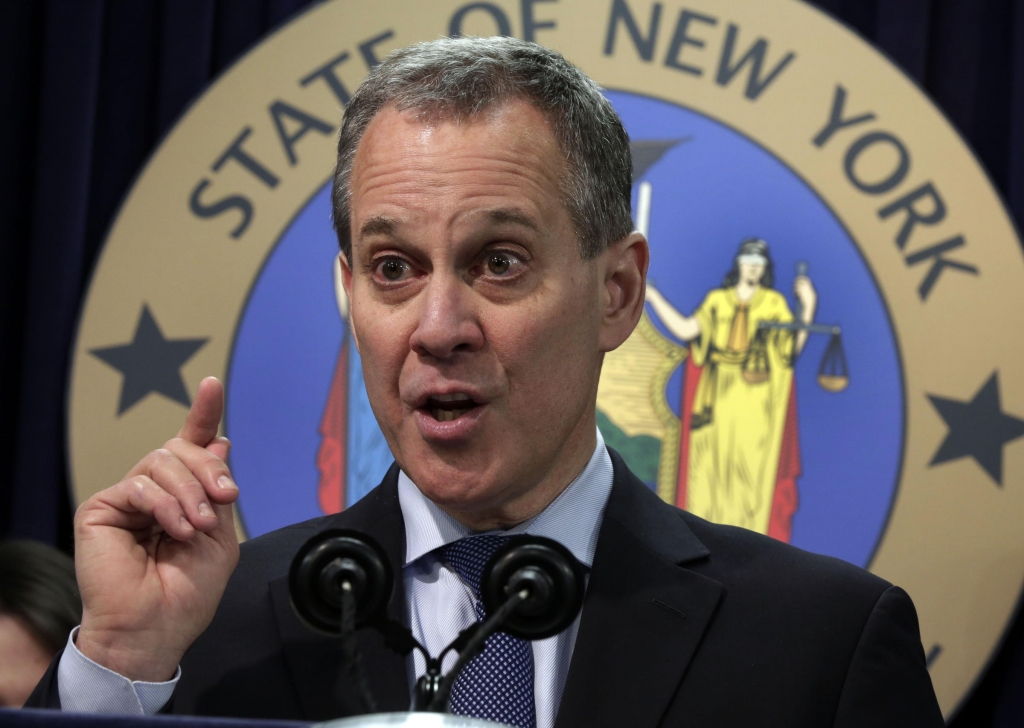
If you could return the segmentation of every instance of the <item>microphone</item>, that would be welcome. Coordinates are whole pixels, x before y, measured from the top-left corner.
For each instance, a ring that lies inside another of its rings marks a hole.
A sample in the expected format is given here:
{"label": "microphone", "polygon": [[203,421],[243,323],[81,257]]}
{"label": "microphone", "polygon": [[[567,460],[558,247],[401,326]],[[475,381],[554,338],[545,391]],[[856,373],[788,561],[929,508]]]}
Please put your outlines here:
{"label": "microphone", "polygon": [[348,590],[353,598],[355,627],[362,627],[382,613],[391,595],[393,584],[393,571],[386,554],[378,544],[366,535],[352,530],[334,529],[317,534],[306,542],[294,557],[289,574],[289,587],[293,608],[303,621],[316,630],[334,635],[338,634],[342,626],[343,593]]}
{"label": "microphone", "polygon": [[559,633],[571,624],[582,607],[584,595],[584,576],[582,567],[568,549],[559,542],[543,537],[524,535],[512,539],[497,550],[485,568],[481,581],[481,598],[488,614],[495,614],[509,598],[517,594],[523,595],[522,600],[504,621],[501,630],[515,637],[527,640],[545,639]]}

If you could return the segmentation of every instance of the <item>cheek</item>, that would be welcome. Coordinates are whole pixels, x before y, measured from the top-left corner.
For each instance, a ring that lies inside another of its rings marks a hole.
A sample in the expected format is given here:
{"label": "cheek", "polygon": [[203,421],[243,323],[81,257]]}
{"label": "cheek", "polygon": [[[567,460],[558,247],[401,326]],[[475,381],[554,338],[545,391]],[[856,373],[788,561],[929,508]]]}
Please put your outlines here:
{"label": "cheek", "polygon": [[591,374],[599,363],[598,330],[582,307],[571,299],[544,311],[526,311],[515,317],[505,316],[491,327],[488,338],[508,377],[511,409],[527,411],[535,421],[539,412],[546,412],[545,417],[557,417],[556,413],[578,410],[576,401],[592,387]]}
{"label": "cheek", "polygon": [[353,315],[353,324],[358,341],[364,379],[368,391],[370,401],[375,410],[381,405],[389,407],[398,402],[397,380],[405,358],[407,337],[402,337],[396,322],[384,321],[384,317],[370,313],[369,315],[357,316]]}

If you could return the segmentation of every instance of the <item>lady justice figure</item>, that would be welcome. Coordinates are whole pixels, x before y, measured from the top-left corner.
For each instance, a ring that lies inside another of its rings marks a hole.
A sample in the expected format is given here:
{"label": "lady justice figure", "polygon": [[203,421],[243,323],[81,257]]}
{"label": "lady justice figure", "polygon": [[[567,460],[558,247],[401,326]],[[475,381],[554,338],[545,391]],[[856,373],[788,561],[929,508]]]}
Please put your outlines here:
{"label": "lady justice figure", "polygon": [[[721,288],[712,289],[691,317],[681,314],[648,282],[647,301],[669,332],[688,345],[681,410],[681,443],[676,504],[708,520],[748,528],[789,542],[797,503],[796,478],[801,474],[792,366],[807,340],[808,332],[758,327],[762,322],[791,323],[795,319],[783,295],[773,289],[774,269],[767,242],[753,237],[742,242]],[[792,287],[799,306],[797,318],[804,324],[812,323],[818,298],[809,277],[798,274]]]}

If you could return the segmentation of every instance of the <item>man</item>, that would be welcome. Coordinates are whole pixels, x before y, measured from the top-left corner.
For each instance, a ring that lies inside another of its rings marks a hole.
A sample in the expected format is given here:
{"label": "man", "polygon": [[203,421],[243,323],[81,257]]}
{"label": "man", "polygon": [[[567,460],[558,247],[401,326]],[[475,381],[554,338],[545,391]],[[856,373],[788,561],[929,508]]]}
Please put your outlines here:
{"label": "man", "polygon": [[[662,503],[604,446],[596,429],[596,394],[603,354],[626,340],[642,313],[649,248],[629,217],[631,163],[626,132],[596,85],[554,52],[512,39],[443,39],[398,51],[370,73],[345,110],[333,198],[354,339],[359,347],[369,399],[397,463],[377,488],[347,512],[287,528],[245,544],[239,565],[229,505],[239,493],[225,464],[229,443],[216,436],[224,396],[216,380],[203,381],[179,437],[145,457],[122,482],[84,503],[76,517],[78,569],[84,604],[82,627],[37,689],[35,703],[79,709],[183,712],[320,719],[350,714],[359,705],[348,682],[336,689],[341,658],[336,641],[312,634],[290,609],[286,575],[292,555],[312,534],[330,527],[356,528],[377,540],[400,569],[388,613],[405,622],[434,655],[481,613],[468,563],[480,562],[503,534],[525,532],[553,537],[565,544],[590,572],[582,616],[562,634],[531,645],[497,634],[454,688],[451,703],[460,712],[527,726],[623,725],[938,726],[942,723],[926,670],[913,607],[905,593],[852,566],[796,550],[746,531],[709,524]],[[423,662],[393,654],[374,630],[363,629],[358,637],[370,686],[382,710],[405,710]]]}

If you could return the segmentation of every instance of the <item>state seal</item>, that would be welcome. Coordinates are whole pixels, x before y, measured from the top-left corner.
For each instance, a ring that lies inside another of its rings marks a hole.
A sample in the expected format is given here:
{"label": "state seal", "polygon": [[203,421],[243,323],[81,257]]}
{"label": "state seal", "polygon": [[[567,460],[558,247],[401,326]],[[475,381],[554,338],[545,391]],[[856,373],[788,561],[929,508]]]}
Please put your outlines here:
{"label": "state seal", "polygon": [[137,459],[176,432],[201,377],[215,373],[227,386],[226,434],[234,441],[230,464],[242,491],[237,511],[243,538],[347,507],[375,486],[392,460],[367,400],[337,270],[329,191],[337,127],[352,88],[389,50],[442,35],[513,35],[557,49],[602,85],[627,126],[634,152],[634,218],[651,243],[652,257],[647,310],[630,340],[606,358],[598,398],[599,425],[606,440],[661,497],[708,519],[749,528],[809,550],[844,558],[906,588],[917,605],[932,679],[946,718],[955,712],[989,661],[1015,612],[1024,579],[1024,358],[1013,334],[1024,326],[1024,257],[1007,212],[971,152],[929,100],[885,58],[838,23],[805,4],[784,1],[500,0],[486,1],[336,0],[317,5],[274,33],[219,78],[179,121],[139,176],[110,231],[83,308],[71,368],[68,439],[76,500],[118,481]]}

